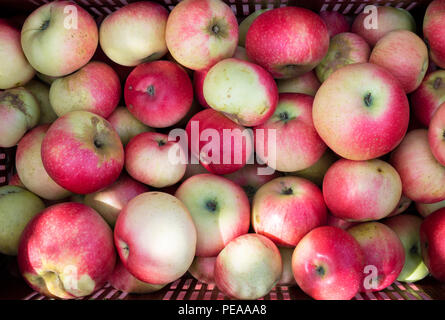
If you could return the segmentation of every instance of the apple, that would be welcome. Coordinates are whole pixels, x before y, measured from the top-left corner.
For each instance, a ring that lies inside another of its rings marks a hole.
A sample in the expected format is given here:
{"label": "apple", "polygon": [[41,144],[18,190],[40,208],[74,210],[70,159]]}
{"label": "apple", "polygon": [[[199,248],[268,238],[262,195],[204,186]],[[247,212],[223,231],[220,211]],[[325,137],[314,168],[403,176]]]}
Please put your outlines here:
{"label": "apple", "polygon": [[413,32],[405,30],[396,30],[388,33],[377,42],[371,53],[369,62],[384,67],[399,80],[406,93],[411,93],[419,87],[428,69],[428,50],[422,39]]}
{"label": "apple", "polygon": [[341,229],[346,230],[351,227],[359,223],[357,222],[347,221],[347,220],[337,217],[328,212],[327,219],[327,225],[330,226],[336,227]]}
{"label": "apple", "polygon": [[41,125],[28,132],[20,141],[18,145],[15,160],[17,172],[22,182],[28,190],[45,199],[50,200],[60,200],[68,197],[71,193],[67,190],[57,184],[48,174],[43,166],[41,153],[42,143],[50,125]]}
{"label": "apple", "polygon": [[86,296],[103,287],[111,274],[115,265],[116,257],[113,241],[113,235],[110,228],[97,212],[83,204],[67,202],[49,207],[33,218],[26,227],[21,237],[18,253],[18,260],[20,272],[28,284],[35,290],[47,296],[65,299],[72,299]]}
{"label": "apple", "polygon": [[84,203],[98,212],[112,228],[114,226],[119,214],[125,205],[133,198],[138,195],[149,191],[148,187],[130,178],[127,174],[123,173],[116,182],[109,186],[94,193],[89,194],[85,196]]}
{"label": "apple", "polygon": [[330,149],[327,149],[317,162],[308,168],[302,170],[289,173],[289,174],[301,177],[309,180],[321,187],[323,182],[324,177],[327,171],[330,167],[338,158]]}
{"label": "apple", "polygon": [[96,23],[93,18],[87,11],[77,4],[70,1],[57,1],[44,4],[32,12],[25,21],[21,31],[21,43],[25,55],[32,67],[39,72],[52,77],[65,76],[84,66],[93,56],[98,44],[98,31]]}
{"label": "apple", "polygon": [[76,111],[80,110],[92,112],[106,119],[112,113],[119,103],[121,92],[121,86],[119,78],[114,70],[109,66],[101,62],[90,62],[75,73],[69,75],[55,80],[51,85],[49,96],[51,105],[58,116],[62,116],[72,111]]}
{"label": "apple", "polygon": [[214,275],[217,288],[230,297],[242,300],[254,300],[262,297],[269,293],[272,288],[277,284],[281,277],[283,268],[280,252],[274,243],[266,237],[256,234],[246,234],[233,240],[221,251],[216,260]]}
{"label": "apple", "polygon": [[408,198],[404,195],[402,193],[402,195],[397,206],[396,207],[387,217],[392,217],[400,214],[406,211],[410,206],[412,202],[412,200]]}
{"label": "apple", "polygon": [[0,253],[8,255],[17,255],[20,237],[24,229],[30,220],[37,214],[45,208],[45,206],[41,199],[34,194],[20,187],[14,186],[1,186],[0,191]]}
{"label": "apple", "polygon": [[41,152],[43,165],[48,174],[57,184],[74,193],[85,194],[95,192],[110,185],[120,176],[124,163],[124,153],[122,144],[118,135],[109,122],[97,115],[86,111],[73,111],[57,119],[49,128],[43,140]]}
{"label": "apple", "polygon": [[347,230],[358,242],[364,254],[365,261],[364,266],[365,266],[363,275],[360,292],[380,291],[386,288],[394,282],[399,276],[405,264],[405,251],[402,243],[397,234],[390,228],[384,224],[377,222],[366,222],[353,226]]}
{"label": "apple", "polygon": [[320,17],[315,13],[307,9],[298,7],[282,7],[265,12],[255,19],[247,32],[245,45],[249,58],[263,67],[272,74],[274,78],[290,78],[299,76],[313,69],[321,61],[328,51],[329,43],[329,34],[326,25]]}
{"label": "apple", "polygon": [[420,239],[420,228],[423,221],[420,217],[409,214],[404,214],[384,220],[384,224],[391,228],[399,237],[405,250],[405,264],[400,274],[397,279],[398,281],[409,282],[416,282],[426,277],[429,273],[429,272],[422,259]]}
{"label": "apple", "polygon": [[329,35],[331,38],[336,35],[340,33],[349,32],[350,28],[350,27],[349,23],[344,15],[336,11],[323,11],[319,13],[319,14],[321,18],[325,23],[327,27]]}
{"label": "apple", "polygon": [[125,107],[117,107],[113,112],[107,119],[112,126],[118,134],[120,138],[123,145],[126,146],[131,139],[141,133],[153,131],[153,129],[147,126],[134,117],[129,110]]}
{"label": "apple", "polygon": [[234,122],[222,114],[210,108],[201,111],[192,117],[187,125],[186,129],[191,157],[198,159],[202,166],[211,173],[220,174],[228,174],[236,171],[242,168],[250,158],[254,148],[253,139],[247,130],[242,126]]}
{"label": "apple", "polygon": [[[283,172],[292,172],[309,168],[319,160],[326,150],[326,145],[315,130],[312,118],[312,107],[314,98],[308,95],[295,93],[281,93],[274,113],[266,122],[254,128],[255,133],[259,130],[264,130],[264,143],[256,141],[255,150],[260,159],[274,169]],[[270,159],[269,149],[270,150],[268,134],[273,131],[277,138],[275,142],[276,154],[275,159]]]}
{"label": "apple", "polygon": [[428,127],[434,114],[441,104],[445,102],[445,70],[438,70],[427,74],[418,88],[411,94],[410,99],[413,113],[418,121],[424,126]]}
{"label": "apple", "polygon": [[191,266],[188,271],[194,278],[201,282],[208,284],[215,284],[214,274],[216,259],[216,257],[195,257]]}
{"label": "apple", "polygon": [[27,131],[37,125],[40,115],[40,110],[38,102],[32,93],[21,87],[10,89],[0,92],[0,147],[7,148],[15,146]]}
{"label": "apple", "polygon": [[402,188],[403,192],[407,197],[416,202],[427,203],[432,203],[445,200],[445,167],[438,162],[431,151],[428,141],[428,131],[424,129],[418,129],[408,132],[406,136],[398,148],[392,153],[390,162],[399,173],[402,183]]}
{"label": "apple", "polygon": [[442,282],[445,281],[445,271],[443,267],[445,263],[445,249],[443,241],[445,234],[445,209],[439,209],[425,218],[420,228],[420,233],[421,249],[423,260],[429,271],[433,277]]}
{"label": "apple", "polygon": [[241,60],[247,61],[251,61],[247,54],[247,52],[245,48],[241,46],[237,46],[237,47],[233,56],[233,58],[235,58]]}
{"label": "apple", "polygon": [[336,153],[344,158],[352,160],[367,160],[379,157],[393,150],[402,140],[407,130],[409,121],[409,105],[405,92],[396,78],[383,68],[369,63],[348,65],[336,71],[322,84],[315,97],[313,108],[313,119],[316,130],[325,143]]}
{"label": "apple", "polygon": [[140,64],[131,72],[126,81],[124,91],[125,101],[129,110],[138,120],[147,125],[154,128],[162,128],[174,125],[182,119],[187,113],[191,107],[193,100],[193,88],[192,83],[186,72],[178,65],[169,61],[155,61]]}
{"label": "apple", "polygon": [[428,131],[428,138],[429,144],[431,151],[436,159],[440,164],[445,165],[445,146],[444,142],[445,138],[445,103],[442,103],[434,114],[430,123]]}
{"label": "apple", "polygon": [[399,203],[402,193],[402,184],[400,176],[394,168],[386,162],[378,159],[363,161],[355,161],[344,159],[340,159],[329,168],[324,178],[322,190],[325,202],[330,212],[337,217],[343,219],[356,222],[382,219],[392,213]]}
{"label": "apple", "polygon": [[0,19],[0,47],[2,48],[0,52],[0,61],[2,61],[0,68],[0,89],[9,89],[15,87],[22,86],[34,77],[35,72],[27,60],[22,49],[20,39],[20,31],[14,27],[4,19]]}
{"label": "apple", "polygon": [[245,47],[246,37],[248,31],[254,20],[261,14],[271,9],[260,9],[254,11],[249,15],[245,18],[243,19],[239,25],[239,36],[238,45],[242,47]]}
{"label": "apple", "polygon": [[153,284],[164,284],[175,281],[187,272],[194,259],[197,239],[196,229],[191,215],[183,203],[175,197],[166,193],[158,192],[150,192],[141,194],[130,200],[118,216],[114,231],[115,244],[120,257],[126,269],[139,280]]}
{"label": "apple", "polygon": [[364,262],[364,257],[360,246],[354,238],[345,231],[339,228],[330,226],[325,226],[314,229],[310,232],[300,241],[296,247],[292,257],[292,270],[297,283],[304,292],[313,298],[319,300],[351,300],[357,293],[361,285]]}
{"label": "apple", "polygon": [[388,33],[395,30],[406,30],[414,32],[416,31],[416,24],[414,19],[410,13],[405,9],[388,6],[377,6],[376,15],[374,15],[374,10],[368,11],[364,11],[357,15],[352,24],[351,31],[363,37],[368,42],[371,47],[375,45],[380,39]]}
{"label": "apple", "polygon": [[49,86],[42,82],[37,80],[31,80],[23,87],[27,90],[33,94],[37,101],[40,107],[40,117],[38,123],[40,125],[45,124],[49,124],[55,121],[58,117],[51,105],[49,98],[49,94],[50,90]]}
{"label": "apple", "polygon": [[174,59],[184,66],[193,70],[200,70],[209,68],[220,60],[232,57],[236,49],[238,41],[238,24],[235,16],[230,7],[221,0],[184,0],[177,4],[170,13],[167,22],[165,38],[169,50]]}
{"label": "apple", "polygon": [[279,93],[298,93],[307,94],[312,96],[316,96],[315,95],[321,85],[314,71],[310,71],[302,75],[287,79],[277,79],[277,85]]}
{"label": "apple", "polygon": [[441,68],[445,68],[445,44],[443,40],[445,36],[444,29],[445,5],[445,1],[441,0],[437,0],[430,2],[426,10],[423,22],[423,32],[425,39],[429,46],[430,56],[433,62]]}
{"label": "apple", "polygon": [[441,201],[432,203],[428,204],[429,203],[424,203],[416,202],[415,205],[418,212],[421,216],[425,218],[437,210],[445,207],[445,200],[443,200]]}
{"label": "apple", "polygon": [[196,256],[201,257],[212,257],[217,256],[222,249],[233,239],[248,232],[250,224],[250,206],[249,201],[242,188],[233,182],[223,177],[211,174],[201,174],[191,177],[183,182],[177,190],[175,196],[184,203],[193,219],[197,232]]}
{"label": "apple", "polygon": [[283,271],[281,277],[278,283],[276,284],[280,285],[284,285],[291,286],[296,285],[295,276],[294,278],[292,267],[292,256],[295,248],[293,247],[290,248],[286,247],[280,247],[282,246],[278,247],[282,259]]}
{"label": "apple", "polygon": [[261,124],[271,117],[275,110],[278,100],[278,93],[277,86],[271,75],[263,68],[253,63],[233,58],[229,58],[219,62],[210,69],[205,77],[203,88],[204,97],[210,107],[217,111],[221,112],[234,121],[244,126],[256,126]]}
{"label": "apple", "polygon": [[204,70],[200,70],[194,71],[193,76],[193,84],[195,96],[198,102],[202,107],[206,108],[210,108],[204,97],[203,87],[205,78],[209,70],[210,69],[202,69]]}
{"label": "apple", "polygon": [[317,65],[315,69],[318,78],[322,83],[335,71],[347,65],[357,63],[364,63],[368,62],[370,54],[370,48],[366,41],[360,36],[356,34],[348,32],[340,33],[332,37],[330,41],[328,52],[321,62]]}
{"label": "apple", "polygon": [[252,225],[256,233],[263,235],[274,241],[277,245],[290,247],[296,246],[303,236],[313,229],[326,224],[327,216],[326,208],[321,190],[314,184],[306,179],[291,176],[287,176],[274,179],[261,187],[254,196],[252,204]]}
{"label": "apple", "polygon": [[107,16],[100,25],[100,45],[105,54],[113,61],[121,65],[128,66],[135,66],[143,62],[155,60],[159,59],[167,53],[167,48],[165,40],[165,31],[167,22],[168,12],[164,7],[157,3],[148,1],[141,1],[128,4]]}
{"label": "apple", "polygon": [[24,189],[26,189],[26,187],[24,186],[17,173],[16,173],[10,177],[9,182],[8,180],[8,185],[20,187]]}
{"label": "apple", "polygon": [[48,85],[50,85],[57,79],[61,77],[58,77],[50,76],[40,73],[41,72],[36,72],[36,75],[38,79],[42,81]]}
{"label": "apple", "polygon": [[[180,144],[174,141],[169,141],[169,137],[164,134],[153,132],[144,132],[131,139],[125,149],[125,167],[130,176],[143,183],[157,188],[161,188],[173,185],[181,180],[185,172],[186,166],[186,160],[184,152],[181,148]],[[173,159],[172,154],[178,155],[179,159]]]}

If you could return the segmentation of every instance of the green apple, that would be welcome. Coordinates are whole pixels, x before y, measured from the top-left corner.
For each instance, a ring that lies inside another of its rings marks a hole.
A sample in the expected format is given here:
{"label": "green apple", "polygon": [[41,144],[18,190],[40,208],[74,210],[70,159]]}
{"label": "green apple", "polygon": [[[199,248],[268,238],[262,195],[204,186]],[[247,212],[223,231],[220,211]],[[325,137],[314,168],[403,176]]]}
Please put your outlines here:
{"label": "green apple", "polygon": [[39,104],[40,108],[40,118],[38,124],[49,124],[55,121],[58,117],[50,103],[49,96],[49,90],[50,90],[48,85],[40,81],[36,80],[31,80],[23,87],[33,94]]}

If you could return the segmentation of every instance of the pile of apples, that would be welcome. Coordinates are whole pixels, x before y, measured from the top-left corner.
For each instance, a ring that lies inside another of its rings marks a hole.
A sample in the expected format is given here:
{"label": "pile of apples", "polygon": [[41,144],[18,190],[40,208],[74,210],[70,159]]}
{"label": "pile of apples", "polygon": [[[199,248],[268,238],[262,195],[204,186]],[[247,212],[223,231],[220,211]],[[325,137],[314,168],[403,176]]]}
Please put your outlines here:
{"label": "pile of apples", "polygon": [[[445,70],[445,29],[445,0],[433,0],[426,9],[422,35],[416,35],[416,22],[407,10],[383,6],[355,16],[351,27],[348,18],[336,12],[316,13],[296,6],[255,11],[239,24],[231,8],[221,0],[183,0],[170,12],[158,3],[146,1],[131,3],[110,14],[98,26],[90,14],[76,3],[65,1],[48,2],[31,13],[18,28],[16,19],[0,21],[0,148],[16,147],[16,173],[7,186],[0,187],[0,253],[17,257],[21,275],[32,288],[47,296],[68,299],[91,295],[108,281],[117,289],[133,293],[155,292],[188,272],[202,282],[213,283],[231,299],[255,299],[265,296],[276,284],[297,285],[314,299],[352,299],[357,293],[383,290],[395,281],[415,282],[429,275],[445,282]],[[228,131],[232,135],[228,141],[223,139]]]}

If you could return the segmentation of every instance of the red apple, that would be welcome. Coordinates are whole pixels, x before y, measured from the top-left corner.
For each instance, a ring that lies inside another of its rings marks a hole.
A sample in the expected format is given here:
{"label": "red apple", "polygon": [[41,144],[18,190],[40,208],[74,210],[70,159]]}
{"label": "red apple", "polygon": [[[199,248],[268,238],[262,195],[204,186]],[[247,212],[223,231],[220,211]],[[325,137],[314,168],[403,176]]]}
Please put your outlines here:
{"label": "red apple", "polygon": [[428,138],[429,144],[431,151],[436,159],[440,164],[445,165],[445,106],[444,102],[437,110],[434,114],[430,123],[428,131]]}
{"label": "red apple", "polygon": [[205,108],[210,108],[210,107],[206,101],[204,95],[203,89],[204,83],[205,78],[209,70],[210,69],[202,69],[204,70],[200,70],[194,71],[193,76],[193,83],[195,96],[201,106]]}
{"label": "red apple", "polygon": [[277,85],[279,93],[298,93],[307,94],[312,96],[316,96],[315,95],[321,85],[314,71],[310,71],[302,75],[287,79],[277,79]]}
{"label": "red apple", "polygon": [[216,261],[216,257],[195,257],[192,264],[189,269],[188,272],[197,280],[207,284],[215,284],[214,275],[215,265]]}
{"label": "red apple", "polygon": [[418,212],[421,216],[425,218],[437,210],[445,207],[445,200],[443,200],[441,201],[432,203],[428,204],[429,203],[424,203],[416,202],[415,205]]}
{"label": "red apple", "polygon": [[445,35],[445,26],[444,22],[445,16],[445,1],[441,0],[435,0],[430,3],[427,8],[425,14],[423,22],[423,32],[425,39],[429,46],[430,56],[433,62],[441,68],[445,68],[445,43],[444,39]]}
{"label": "red apple", "polygon": [[344,15],[336,11],[323,11],[319,14],[321,18],[325,23],[327,27],[329,35],[331,38],[337,34],[345,32],[349,32],[350,27],[349,23]]}
{"label": "red apple", "polygon": [[353,222],[345,220],[346,219],[339,218],[333,215],[328,212],[327,219],[327,225],[330,226],[336,227],[341,229],[346,230],[350,227],[351,227],[357,224],[357,222]]}
{"label": "red apple", "polygon": [[406,211],[410,206],[412,202],[412,200],[408,198],[404,195],[402,193],[402,195],[397,206],[396,207],[387,217],[392,217],[400,214]]}
{"label": "red apple", "polygon": [[239,27],[239,36],[238,45],[244,47],[245,47],[246,36],[249,29],[254,20],[261,14],[271,9],[268,8],[266,9],[262,9],[256,10],[251,13],[240,22]]}
{"label": "red apple", "polygon": [[290,286],[296,285],[295,276],[294,278],[292,267],[292,256],[295,248],[293,247],[290,248],[286,247],[278,247],[282,259],[283,271],[280,279],[278,283],[279,285],[283,285]]}

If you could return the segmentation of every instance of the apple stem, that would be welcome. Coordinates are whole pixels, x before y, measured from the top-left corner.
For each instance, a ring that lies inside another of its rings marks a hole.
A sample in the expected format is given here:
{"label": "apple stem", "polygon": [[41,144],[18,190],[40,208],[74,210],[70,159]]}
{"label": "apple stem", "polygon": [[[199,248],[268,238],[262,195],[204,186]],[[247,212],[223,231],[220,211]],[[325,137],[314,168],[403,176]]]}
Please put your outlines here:
{"label": "apple stem", "polygon": [[212,32],[216,34],[218,34],[220,30],[219,26],[215,24],[215,25],[212,26]]}
{"label": "apple stem", "polygon": [[364,98],[364,102],[367,107],[370,107],[372,104],[373,98],[371,94],[372,93],[367,93]]}

